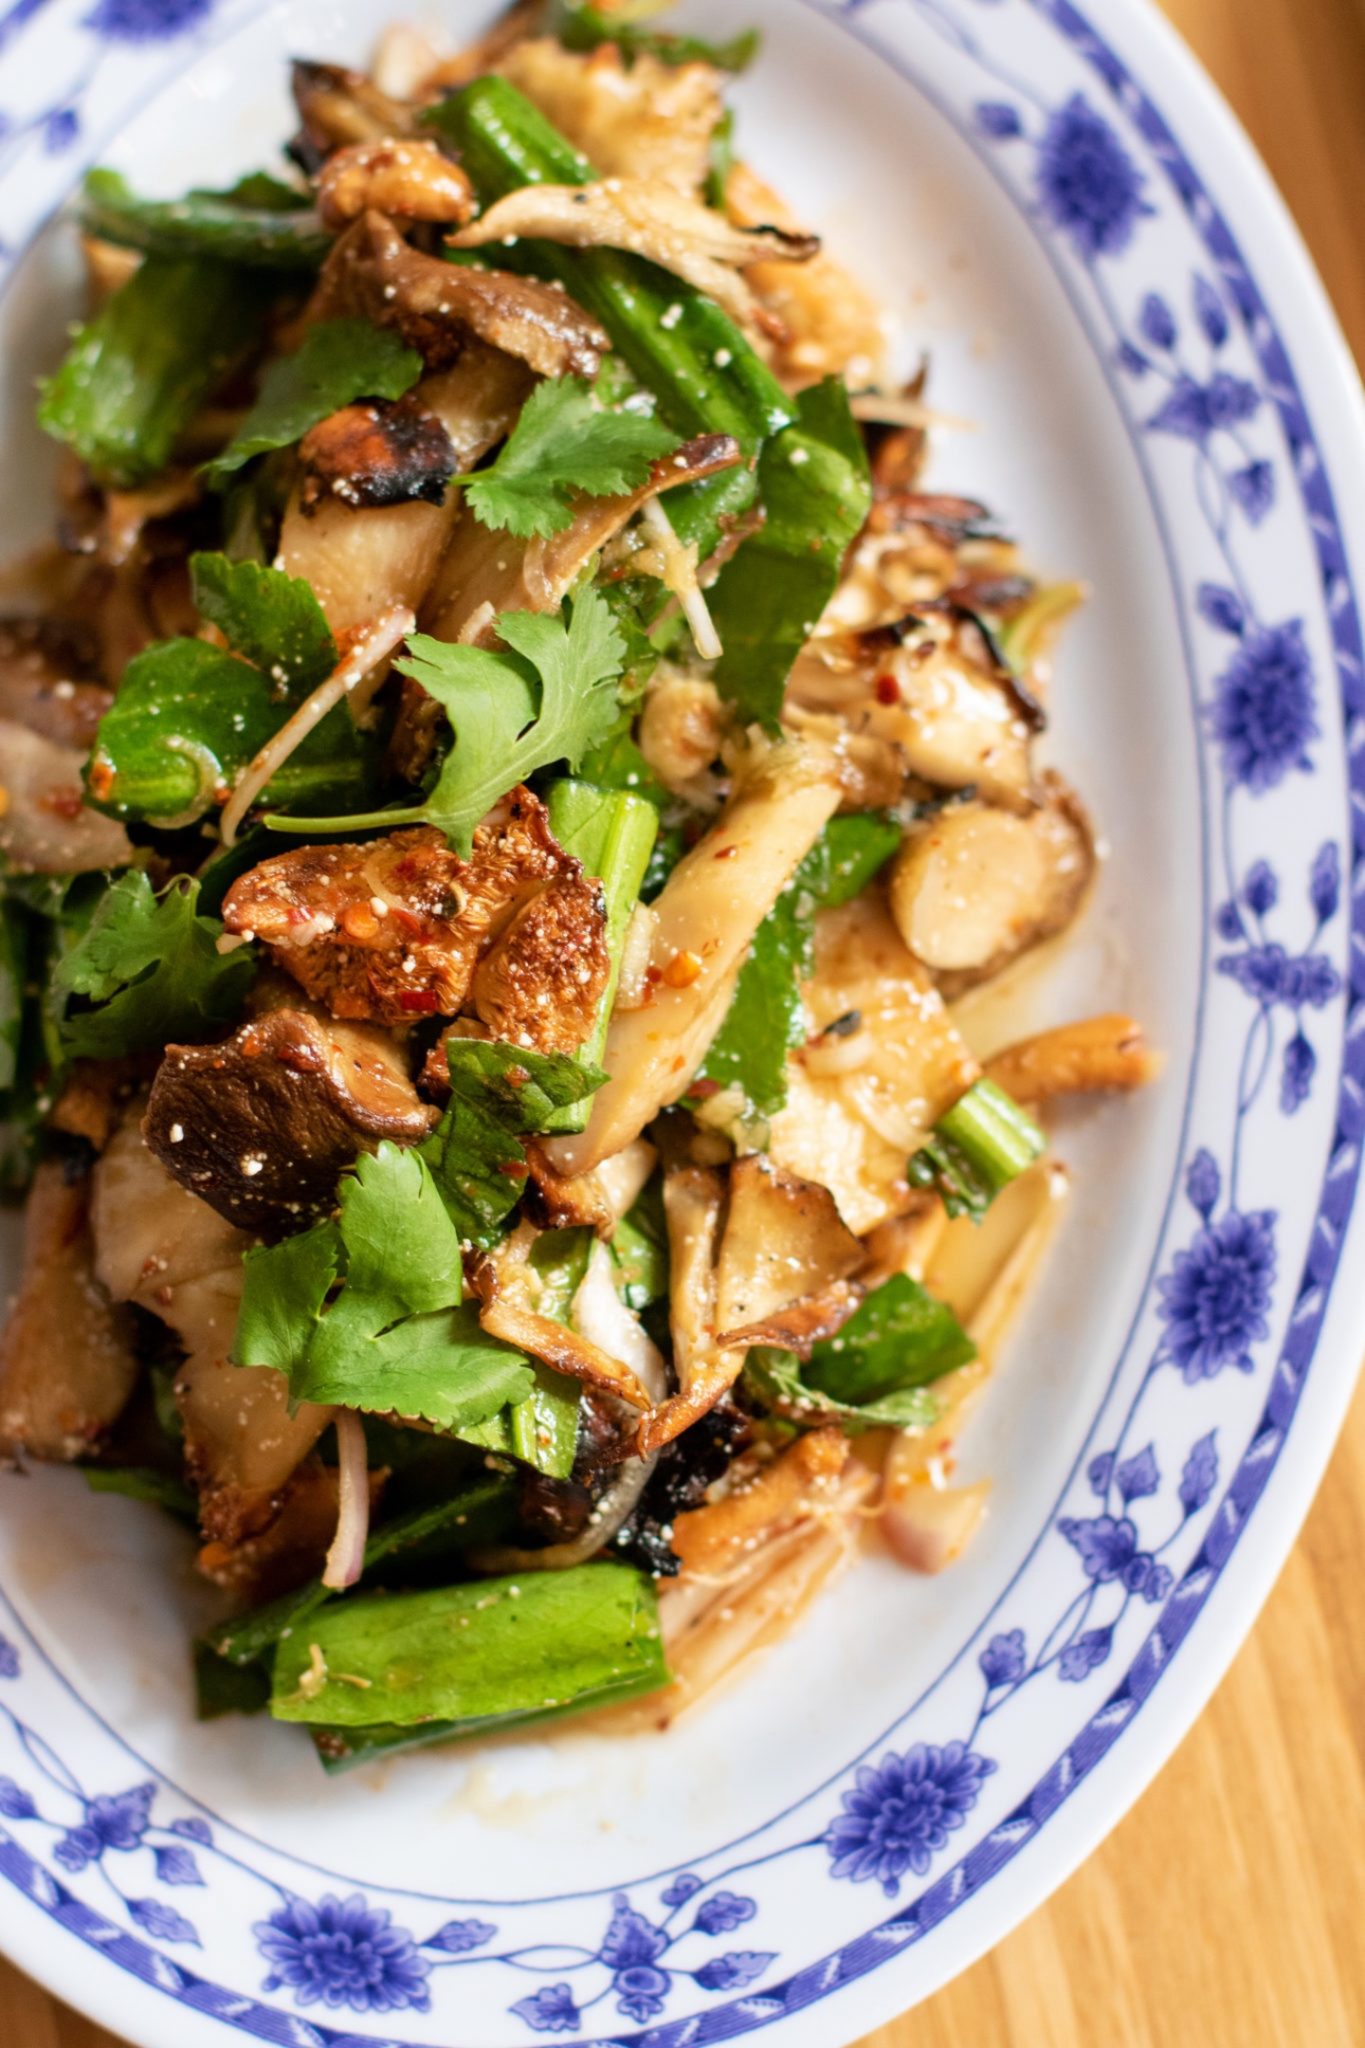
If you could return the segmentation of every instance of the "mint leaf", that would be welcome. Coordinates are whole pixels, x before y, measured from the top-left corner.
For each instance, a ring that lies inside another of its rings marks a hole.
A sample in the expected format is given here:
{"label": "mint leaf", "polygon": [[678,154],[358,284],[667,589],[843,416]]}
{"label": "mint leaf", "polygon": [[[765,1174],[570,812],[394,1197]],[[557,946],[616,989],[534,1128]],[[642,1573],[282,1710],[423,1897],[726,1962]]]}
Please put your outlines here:
{"label": "mint leaf", "polygon": [[850,1435],[874,1427],[922,1427],[936,1419],[937,1405],[929,1384],[976,1357],[976,1348],[951,1309],[906,1275],[896,1275],[869,1294],[837,1336],[818,1341],[804,1367],[792,1354],[773,1347],[754,1347],[744,1368],[753,1397],[804,1427],[834,1421]]}
{"label": "mint leaf", "polygon": [[759,721],[775,733],[790,670],[837,585],[845,553],[864,523],[871,503],[871,482],[865,446],[842,379],[832,377],[800,394],[797,421],[767,443],[759,460],[758,486],[766,520],[724,567],[708,600],[724,650],[713,676],[721,695],[736,705],[743,722]]}
{"label": "mint leaf", "polygon": [[573,519],[571,492],[578,491],[591,496],[611,496],[634,489],[647,481],[653,461],[675,450],[679,440],[649,414],[603,409],[587,382],[568,376],[546,380],[534,388],[496,462],[469,478],[465,495],[478,520],[487,527],[506,529],[518,537],[547,536],[565,529]]}
{"label": "mint leaf", "polygon": [[[569,619],[523,612],[501,613],[496,626],[510,652],[497,652],[415,636],[395,668],[419,682],[446,710],[456,735],[433,788],[419,805],[346,817],[309,820],[308,829],[345,832],[415,823],[432,823],[447,833],[457,851],[469,855],[475,826],[510,787],[561,759],[572,767],[612,726],[616,709],[615,683],[625,660],[625,644],[608,605],[596,590],[589,588],[573,604]],[[277,830],[291,830],[291,820],[272,816],[265,821]]]}
{"label": "mint leaf", "polygon": [[221,630],[231,647],[263,671],[282,690],[306,695],[330,674],[340,657],[325,615],[308,582],[252,561],[231,562],[225,554],[200,552],[190,557],[194,601],[202,616]]}
{"label": "mint leaf", "polygon": [[231,443],[201,471],[212,487],[221,488],[232,474],[257,455],[294,444],[316,423],[360,398],[396,399],[409,390],[422,374],[422,357],[390,331],[358,318],[344,318],[312,326],[296,353],[271,364],[263,377],[258,397]]}
{"label": "mint leaf", "polygon": [[506,1043],[453,1038],[446,1043],[452,1097],[444,1117],[419,1152],[431,1170],[459,1236],[475,1244],[490,1244],[523,1191],[527,1169],[520,1137],[546,1129],[555,1112],[590,1095],[607,1078],[599,1070],[561,1054],[540,1054]]}
{"label": "mint leaf", "polygon": [[807,1026],[800,985],[812,970],[815,913],[848,901],[861,892],[900,845],[901,829],[894,820],[872,811],[832,818],[756,933],[725,1018],[699,1071],[722,1088],[738,1087],[744,1100],[746,1121],[760,1121],[776,1114],[787,1100],[786,1054],[803,1041]]}
{"label": "mint leaf", "polygon": [[88,998],[100,1007],[66,1014],[60,1025],[61,1045],[69,1057],[113,1058],[143,1046],[206,1037],[235,1018],[255,975],[255,962],[244,949],[223,955],[215,950],[222,923],[196,915],[199,882],[178,878],[158,899],[143,871],[131,869],[110,885],[84,933],[58,963],[52,980],[56,993]]}
{"label": "mint leaf", "polygon": [[342,1180],[339,1219],[245,1256],[244,1287],[233,1353],[239,1365],[272,1367],[287,1374],[292,1402],[305,1400],[421,1419],[448,1430],[479,1422],[530,1396],[534,1383],[532,1370],[519,1353],[482,1332],[474,1305],[460,1306],[462,1280],[459,1240],[422,1157],[385,1141]]}

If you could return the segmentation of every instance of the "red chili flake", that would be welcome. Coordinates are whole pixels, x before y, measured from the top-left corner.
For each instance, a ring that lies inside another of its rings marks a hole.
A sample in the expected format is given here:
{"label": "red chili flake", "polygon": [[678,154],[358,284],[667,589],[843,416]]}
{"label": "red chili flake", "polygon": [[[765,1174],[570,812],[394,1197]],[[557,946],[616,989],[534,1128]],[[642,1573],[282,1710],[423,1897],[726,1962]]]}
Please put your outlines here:
{"label": "red chili flake", "polygon": [[45,793],[39,800],[39,807],[51,815],[68,820],[73,819],[79,815],[84,801],[79,790],[70,788],[56,788]]}
{"label": "red chili flake", "polygon": [[435,990],[416,990],[412,991],[399,991],[398,996],[399,1007],[406,1012],[428,1014],[435,1013],[439,1007],[439,996]]}
{"label": "red chili flake", "polygon": [[721,1083],[712,1077],[703,1076],[694,1081],[688,1092],[695,1100],[706,1100],[721,1092]]}
{"label": "red chili flake", "polygon": [[529,1082],[530,1076],[529,1071],[518,1065],[507,1068],[504,1078],[508,1086],[518,1090]]}
{"label": "red chili flake", "polygon": [[726,860],[736,857],[739,848],[735,845],[731,844],[718,849],[712,856],[715,861]]}
{"label": "red chili flake", "polygon": [[422,935],[424,928],[422,919],[398,904],[390,903],[388,914],[400,928],[414,935]]}
{"label": "red chili flake", "polygon": [[874,690],[877,701],[884,705],[893,705],[899,702],[901,698],[900,684],[892,673],[883,673],[875,679]]}
{"label": "red chili flake", "polygon": [[106,799],[111,792],[115,781],[115,776],[112,764],[105,760],[97,760],[91,763],[88,773],[88,778],[91,794],[100,800]]}

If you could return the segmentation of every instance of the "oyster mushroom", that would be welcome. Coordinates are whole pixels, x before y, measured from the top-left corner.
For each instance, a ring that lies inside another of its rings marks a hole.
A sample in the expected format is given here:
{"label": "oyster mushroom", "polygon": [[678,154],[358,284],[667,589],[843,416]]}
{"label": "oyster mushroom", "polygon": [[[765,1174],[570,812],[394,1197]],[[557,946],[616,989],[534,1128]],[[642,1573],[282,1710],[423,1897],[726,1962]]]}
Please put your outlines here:
{"label": "oyster mushroom", "polygon": [[154,1081],[143,1126],[147,1145],[175,1180],[241,1229],[278,1230],[330,1203],[340,1170],[384,1139],[411,1145],[429,1133],[438,1113],[419,1100],[394,1037],[370,1025],[337,1023],[297,1008],[278,1008],[246,1023],[227,1041],[207,1046],[169,1046]]}

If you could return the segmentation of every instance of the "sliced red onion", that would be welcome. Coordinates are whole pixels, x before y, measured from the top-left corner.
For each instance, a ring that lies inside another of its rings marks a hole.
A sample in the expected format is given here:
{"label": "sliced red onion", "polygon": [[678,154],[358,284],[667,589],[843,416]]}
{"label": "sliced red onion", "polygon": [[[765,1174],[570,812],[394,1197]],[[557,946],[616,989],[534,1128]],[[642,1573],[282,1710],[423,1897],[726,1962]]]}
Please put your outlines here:
{"label": "sliced red onion", "polygon": [[329,1549],[321,1583],[332,1590],[342,1590],[356,1583],[362,1574],[369,1522],[369,1494],[367,1448],[363,1426],[358,1413],[341,1407],[334,1413],[339,1462],[338,1517],[335,1535]]}

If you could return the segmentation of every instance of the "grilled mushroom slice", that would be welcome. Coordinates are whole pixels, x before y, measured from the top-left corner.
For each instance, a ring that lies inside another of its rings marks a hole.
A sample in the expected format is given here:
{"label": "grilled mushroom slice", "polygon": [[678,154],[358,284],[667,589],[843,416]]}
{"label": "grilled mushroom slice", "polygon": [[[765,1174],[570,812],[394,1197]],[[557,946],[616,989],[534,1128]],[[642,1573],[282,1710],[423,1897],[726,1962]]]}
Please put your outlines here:
{"label": "grilled mushroom slice", "polygon": [[442,420],[411,394],[397,400],[354,403],[329,416],[304,435],[298,451],[301,476],[299,503],[305,515],[329,495],[355,507],[384,506],[420,500],[440,507],[456,461],[453,442]]}
{"label": "grilled mushroom slice", "polygon": [[737,1160],[730,1174],[728,1213],[718,1252],[716,1318],[719,1344],[776,1343],[807,1347],[832,1324],[836,1329],[855,1309],[859,1295],[846,1284],[864,1261],[863,1247],[841,1219],[829,1188],[782,1170],[765,1157],[756,1154]]}
{"label": "grilled mushroom slice", "polygon": [[23,1260],[19,1289],[0,1340],[0,1450],[44,1460],[68,1461],[86,1451],[117,1419],[132,1392],[138,1372],[128,1312],[113,1305],[95,1274],[88,1177],[69,1175],[63,1163],[54,1159],[39,1166],[26,1206]]}
{"label": "grilled mushroom slice", "polygon": [[127,865],[133,851],[121,824],[85,807],[82,778],[85,750],[49,737],[11,719],[0,717],[0,854],[17,868],[43,873],[70,874]]}
{"label": "grilled mushroom slice", "polygon": [[408,1145],[427,1135],[438,1113],[419,1101],[393,1036],[370,1025],[335,1023],[301,1009],[281,1008],[245,1023],[227,1042],[205,1046],[169,1046],[153,1085],[143,1128],[148,1146],[178,1182],[240,1228],[271,1231],[287,1228],[331,1201],[340,1170],[385,1138]]}

